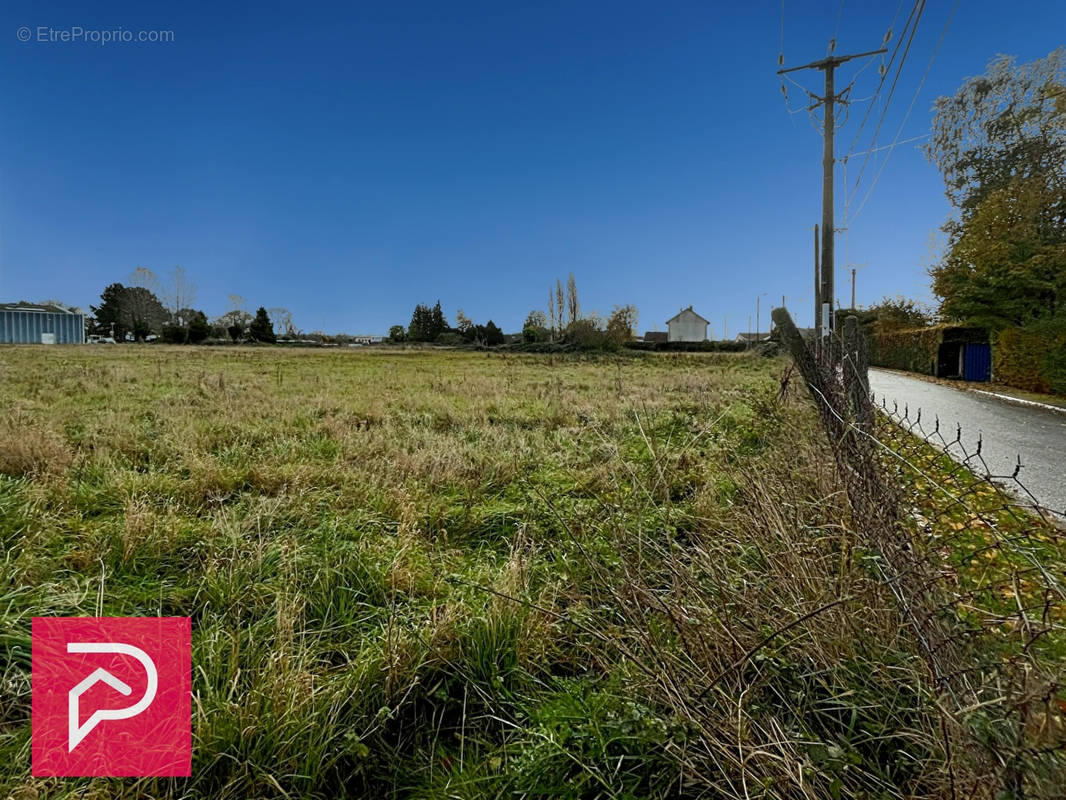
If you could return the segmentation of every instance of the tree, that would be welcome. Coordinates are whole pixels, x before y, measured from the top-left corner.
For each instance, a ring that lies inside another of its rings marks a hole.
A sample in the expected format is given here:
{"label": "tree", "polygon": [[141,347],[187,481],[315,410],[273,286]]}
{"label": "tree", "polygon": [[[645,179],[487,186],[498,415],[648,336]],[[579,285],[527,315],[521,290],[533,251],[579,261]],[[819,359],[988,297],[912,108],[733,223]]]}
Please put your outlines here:
{"label": "tree", "polygon": [[170,313],[170,322],[175,325],[187,328],[191,321],[183,317],[181,312],[190,307],[196,298],[196,286],[188,279],[184,269],[176,265],[170,272],[170,279],[167,287],[162,290],[162,298],[165,306]]}
{"label": "tree", "polygon": [[112,283],[105,288],[101,295],[101,302],[99,306],[89,306],[95,321],[90,329],[90,333],[102,336],[114,336],[115,340],[119,342],[125,341],[125,337],[128,330],[124,322],[123,309],[123,300],[125,288],[121,283]]}
{"label": "tree", "polygon": [[932,138],[925,148],[927,157],[936,164],[944,179],[946,192],[957,213],[943,225],[948,238],[943,257],[930,270],[934,291],[941,299],[941,314],[947,318],[973,321],[997,328],[1062,314],[1066,291],[1066,123],[1066,50],[1058,49],[1042,59],[1018,66],[1011,57],[1001,56],[989,64],[986,74],[966,81],[954,95],[936,100]]}
{"label": "tree", "polygon": [[1014,57],[999,56],[989,63],[986,74],[967,80],[953,96],[937,98],[931,139],[923,148],[927,156],[941,170],[949,200],[965,217],[974,211],[988,193],[1005,187],[1017,178],[1052,176],[1061,184],[1066,155],[1066,50],[1060,48],[1041,59],[1016,67]]}
{"label": "tree", "polygon": [[413,312],[407,335],[409,340],[419,342],[431,340],[430,336],[432,325],[432,313],[429,308],[421,304],[417,304]]}
{"label": "tree", "polygon": [[145,289],[157,298],[163,293],[159,280],[153,271],[143,266],[138,266],[134,270],[127,278],[127,285],[130,287],[141,288]]}
{"label": "tree", "polygon": [[565,296],[561,282],[557,278],[556,283],[556,316],[560,333],[565,328],[566,308]]}
{"label": "tree", "polygon": [[429,341],[434,341],[443,333],[447,330],[447,322],[443,314],[439,299],[431,311],[430,322]]}
{"label": "tree", "polygon": [[932,315],[927,307],[913,300],[901,296],[897,296],[893,298],[885,297],[877,303],[863,310],[858,316],[863,320],[864,324],[870,323],[880,332],[903,329],[925,327],[932,323]]}
{"label": "tree", "polygon": [[476,327],[472,320],[465,315],[462,309],[458,309],[456,315],[456,330],[464,340],[471,341],[476,334]]}
{"label": "tree", "polygon": [[482,338],[485,344],[489,346],[496,346],[504,343],[505,337],[501,329],[490,319],[484,326]]}
{"label": "tree", "polygon": [[551,337],[544,312],[539,310],[533,310],[528,314],[523,326],[522,335],[525,342],[539,342],[548,341]]}
{"label": "tree", "polygon": [[432,309],[422,304],[417,304],[413,312],[407,335],[409,340],[414,341],[432,342],[447,330],[447,323],[440,306],[440,302],[438,301]]}
{"label": "tree", "polygon": [[930,270],[934,291],[941,299],[941,312],[946,318],[972,321],[996,329],[1055,317],[1066,312],[1066,192],[1038,176],[1030,178],[1018,178],[987,193],[955,233],[953,241],[941,262]]}
{"label": "tree", "polygon": [[143,286],[130,286],[124,288],[121,298],[121,317],[124,327],[129,330],[137,341],[142,341],[148,336],[160,332],[168,317],[166,310],[153,292]]}
{"label": "tree", "polygon": [[605,333],[600,324],[600,320],[594,316],[590,316],[576,320],[568,326],[565,335],[566,341],[583,349],[594,349],[603,348],[605,341]]}
{"label": "tree", "polygon": [[530,311],[523,325],[523,328],[547,328],[547,321],[544,312],[536,309]]}
{"label": "tree", "polygon": [[251,318],[245,309],[246,301],[242,296],[235,294],[230,294],[228,298],[231,308],[216,320],[216,326],[226,332],[234,342],[240,341],[251,322]]}
{"label": "tree", "polygon": [[567,287],[567,324],[570,325],[580,319],[580,307],[577,294],[576,283],[573,273],[569,273]]}
{"label": "tree", "polygon": [[192,312],[184,318],[188,319],[188,343],[197,344],[203,342],[210,334],[210,326],[206,314],[201,311],[188,310]]}
{"label": "tree", "polygon": [[296,335],[296,330],[294,326],[291,312],[287,309],[283,307],[273,307],[267,310],[270,318],[277,326],[277,330],[287,336],[291,336]]}
{"label": "tree", "polygon": [[638,312],[636,307],[632,305],[615,306],[607,322],[606,329],[607,340],[617,348],[635,337],[638,318]]}
{"label": "tree", "polygon": [[390,327],[388,337],[390,341],[398,343],[407,340],[407,332],[403,326],[398,324]]}
{"label": "tree", "polygon": [[555,338],[558,326],[556,315],[555,303],[553,297],[553,291],[550,286],[549,291],[549,301],[548,305],[549,329],[552,341]]}
{"label": "tree", "polygon": [[252,322],[250,324],[248,330],[249,334],[254,341],[266,343],[276,343],[276,338],[272,323],[266,310],[264,307],[259,307]]}

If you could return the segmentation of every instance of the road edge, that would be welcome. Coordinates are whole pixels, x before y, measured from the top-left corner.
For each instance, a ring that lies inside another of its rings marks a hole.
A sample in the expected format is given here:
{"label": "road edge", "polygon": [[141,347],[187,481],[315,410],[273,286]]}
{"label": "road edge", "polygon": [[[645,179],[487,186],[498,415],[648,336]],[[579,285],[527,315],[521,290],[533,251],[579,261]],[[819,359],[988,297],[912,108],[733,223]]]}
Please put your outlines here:
{"label": "road edge", "polygon": [[973,393],[989,396],[1012,403],[1035,407],[1056,412],[1062,414],[1066,414],[1066,408],[1000,393],[977,389],[968,389]]}

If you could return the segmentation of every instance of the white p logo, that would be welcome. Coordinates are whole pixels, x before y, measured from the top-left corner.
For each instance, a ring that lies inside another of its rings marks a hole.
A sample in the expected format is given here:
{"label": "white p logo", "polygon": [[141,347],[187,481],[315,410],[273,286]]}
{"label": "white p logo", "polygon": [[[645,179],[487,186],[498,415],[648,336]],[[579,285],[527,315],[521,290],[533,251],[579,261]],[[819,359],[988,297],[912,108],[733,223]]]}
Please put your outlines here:
{"label": "white p logo", "polygon": [[67,644],[67,653],[117,653],[130,656],[138,660],[145,669],[147,677],[147,687],[143,696],[136,704],[120,709],[96,710],[83,725],[79,725],[79,697],[101,680],[127,697],[133,692],[132,688],[103,668],[98,668],[69,691],[68,696],[68,752],[72,751],[99,723],[105,720],[120,720],[134,717],[146,710],[155,698],[158,686],[158,675],[154,662],[143,650],[132,645],[115,642],[80,642]]}

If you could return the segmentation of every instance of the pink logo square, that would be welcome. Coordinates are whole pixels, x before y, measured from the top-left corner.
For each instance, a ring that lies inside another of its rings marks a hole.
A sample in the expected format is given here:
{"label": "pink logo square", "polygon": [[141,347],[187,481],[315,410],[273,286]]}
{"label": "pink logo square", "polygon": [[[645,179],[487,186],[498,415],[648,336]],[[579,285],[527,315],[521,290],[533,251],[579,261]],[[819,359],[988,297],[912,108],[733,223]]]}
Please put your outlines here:
{"label": "pink logo square", "polygon": [[191,772],[191,622],[189,617],[149,618],[70,618],[36,617],[32,618],[32,774],[36,776],[189,776]]}

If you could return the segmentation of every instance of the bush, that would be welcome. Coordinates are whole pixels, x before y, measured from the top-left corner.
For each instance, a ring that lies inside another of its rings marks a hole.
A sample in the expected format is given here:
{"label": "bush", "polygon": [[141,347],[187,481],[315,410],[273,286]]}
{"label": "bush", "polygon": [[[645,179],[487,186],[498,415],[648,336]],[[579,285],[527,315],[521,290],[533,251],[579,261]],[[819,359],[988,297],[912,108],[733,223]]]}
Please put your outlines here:
{"label": "bush", "polygon": [[169,324],[162,327],[161,338],[165,343],[174,344],[183,344],[187,342],[189,338],[189,333],[188,329],[182,326]]}
{"label": "bush", "polygon": [[211,328],[205,317],[201,319],[197,318],[193,319],[188,328],[188,343],[198,344],[204,341],[211,333]]}
{"label": "bush", "polygon": [[523,329],[522,338],[525,343],[531,343],[546,342],[550,340],[550,333],[545,327],[537,326],[528,326]]}
{"label": "bush", "polygon": [[870,344],[870,361],[872,365],[886,367],[932,375],[935,374],[938,353],[943,333],[943,326],[933,326],[925,328],[893,330],[872,333]]}
{"label": "bush", "polygon": [[462,335],[455,331],[446,331],[437,336],[434,344],[452,346],[460,346],[465,344],[466,342]]}
{"label": "bush", "polygon": [[732,340],[724,340],[720,341],[682,342],[655,342],[635,341],[627,342],[624,346],[629,349],[645,351],[682,352],[740,352],[748,349],[748,344],[742,341]]}
{"label": "bush", "polygon": [[570,323],[565,332],[564,341],[571,344],[580,349],[600,349],[604,347],[606,338],[603,330],[599,327],[595,319],[585,318]]}
{"label": "bush", "polygon": [[1026,390],[1048,393],[1066,394],[1066,319],[1058,318],[1019,327],[1005,328],[998,333],[993,350],[993,364],[994,376],[997,381]]}

